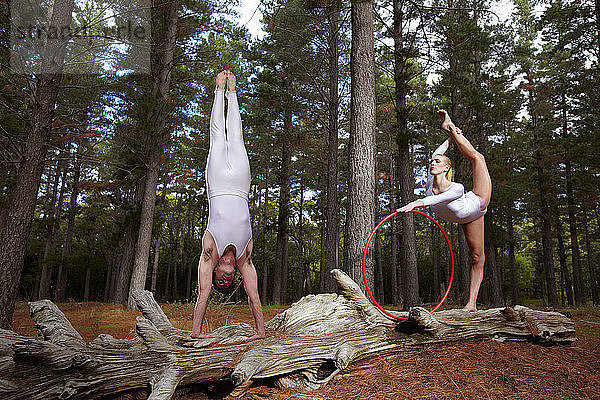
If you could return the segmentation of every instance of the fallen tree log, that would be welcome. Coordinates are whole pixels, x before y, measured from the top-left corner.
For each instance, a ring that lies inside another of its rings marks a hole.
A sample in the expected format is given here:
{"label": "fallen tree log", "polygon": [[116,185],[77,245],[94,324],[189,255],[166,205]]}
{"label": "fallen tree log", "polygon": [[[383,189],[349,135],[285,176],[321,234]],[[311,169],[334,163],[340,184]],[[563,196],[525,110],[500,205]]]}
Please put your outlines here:
{"label": "fallen tree log", "polygon": [[323,385],[352,362],[405,350],[413,346],[485,338],[507,341],[529,341],[552,344],[568,344],[576,340],[573,322],[561,313],[536,311],[525,307],[500,308],[470,313],[459,310],[446,310],[432,314],[418,306],[403,314],[409,319],[400,322],[388,318],[369,302],[356,283],[340,270],[332,270],[333,275],[339,286],[340,294],[323,294],[306,296],[267,322],[267,339],[247,342],[243,339],[253,334],[253,328],[246,324],[235,324],[218,328],[207,339],[191,339],[188,332],[173,327],[149,291],[137,292],[134,298],[143,315],[137,318],[136,337],[132,339],[118,339],[102,334],[91,342],[85,342],[59,309],[49,300],[28,303],[40,338],[25,337],[8,330],[0,330],[0,399],[88,399],[133,390],[148,390],[149,399],[170,399],[177,387],[190,384],[229,381],[231,395],[239,395],[257,378],[275,378],[281,386],[300,386],[316,389]]}

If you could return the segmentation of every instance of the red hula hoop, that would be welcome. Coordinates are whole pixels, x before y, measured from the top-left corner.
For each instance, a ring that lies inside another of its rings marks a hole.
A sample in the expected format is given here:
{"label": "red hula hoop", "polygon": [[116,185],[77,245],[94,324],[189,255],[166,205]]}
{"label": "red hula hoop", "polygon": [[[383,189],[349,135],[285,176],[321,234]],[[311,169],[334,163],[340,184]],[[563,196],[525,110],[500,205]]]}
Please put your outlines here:
{"label": "red hula hoop", "polygon": [[[390,317],[399,320],[406,320],[406,318],[396,316],[383,309],[373,296],[369,288],[366,276],[366,259],[370,241],[382,224],[399,213],[398,211],[397,211],[382,219],[372,231],[366,242],[363,255],[362,264],[362,268],[363,278],[368,295],[377,308]],[[430,312],[436,311],[446,299],[449,293],[453,281],[454,269],[454,256],[452,247],[449,239],[446,233],[439,223],[429,215],[420,211],[415,210],[411,210],[411,212],[423,215],[433,221],[438,228],[440,229],[444,236],[450,252],[451,258],[451,271],[448,286],[442,299]]]}

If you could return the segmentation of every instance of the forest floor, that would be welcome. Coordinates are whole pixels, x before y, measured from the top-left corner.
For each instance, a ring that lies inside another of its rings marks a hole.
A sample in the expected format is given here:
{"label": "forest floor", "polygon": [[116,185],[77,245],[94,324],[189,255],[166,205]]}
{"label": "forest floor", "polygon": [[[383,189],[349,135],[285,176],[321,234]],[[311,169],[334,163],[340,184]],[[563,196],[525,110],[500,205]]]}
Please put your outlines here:
{"label": "forest floor", "polygon": [[[570,346],[542,346],[530,343],[501,343],[491,340],[483,340],[440,346],[426,346],[400,354],[355,363],[332,379],[330,383],[318,391],[280,390],[265,384],[250,388],[247,397],[257,399],[315,400],[320,399],[485,399],[600,399],[600,307],[560,308],[571,313],[579,340]],[[59,307],[86,341],[91,341],[100,333],[110,334],[117,338],[132,338],[135,334],[135,318],[140,313],[127,313],[122,305],[91,303],[58,303]],[[207,331],[235,322],[254,323],[249,308],[244,305],[210,306],[207,315]],[[193,304],[160,304],[175,328],[191,330]],[[14,316],[14,330],[19,334],[31,336],[37,335],[25,303],[17,303]],[[207,399],[205,392],[181,391],[175,398],[183,400]],[[263,310],[266,322],[286,308],[265,306]]]}

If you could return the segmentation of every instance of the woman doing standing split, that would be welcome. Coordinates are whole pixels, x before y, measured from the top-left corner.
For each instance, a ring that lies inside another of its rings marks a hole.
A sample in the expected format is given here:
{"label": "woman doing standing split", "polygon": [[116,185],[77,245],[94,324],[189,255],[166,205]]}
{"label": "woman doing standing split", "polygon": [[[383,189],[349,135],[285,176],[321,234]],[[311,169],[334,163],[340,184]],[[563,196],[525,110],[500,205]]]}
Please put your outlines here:
{"label": "woman doing standing split", "polygon": [[[398,209],[397,212],[408,212],[416,207],[429,206],[441,218],[447,221],[461,224],[471,255],[472,263],[469,296],[469,300],[463,310],[470,311],[477,311],[476,302],[479,290],[483,277],[483,271],[485,259],[484,244],[484,217],[491,198],[492,185],[491,180],[484,156],[476,150],[466,138],[460,129],[455,126],[444,109],[438,112],[443,118],[441,128],[449,132],[450,136],[433,154],[428,172],[426,187],[426,197],[412,202]],[[470,160],[473,173],[473,190],[465,193],[463,184],[451,181],[451,160],[444,154],[452,140],[463,156]]]}

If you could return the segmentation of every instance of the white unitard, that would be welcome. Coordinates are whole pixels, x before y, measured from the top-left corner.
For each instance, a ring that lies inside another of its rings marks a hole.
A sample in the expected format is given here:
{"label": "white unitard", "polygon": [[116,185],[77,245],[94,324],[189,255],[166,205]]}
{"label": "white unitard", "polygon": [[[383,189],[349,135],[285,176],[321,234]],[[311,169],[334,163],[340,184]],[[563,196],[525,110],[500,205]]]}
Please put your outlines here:
{"label": "white unitard", "polygon": [[[447,221],[461,224],[465,224],[473,221],[481,217],[487,212],[487,208],[482,211],[479,198],[471,191],[465,193],[463,184],[452,182],[445,192],[437,194],[433,194],[433,189],[434,177],[428,169],[428,173],[426,187],[426,197],[422,200],[425,206],[430,206],[432,210],[441,218]],[[446,141],[436,149],[432,157],[439,154],[444,154],[449,145],[449,141]]]}
{"label": "white unitard", "polygon": [[210,147],[206,167],[207,190],[209,202],[209,216],[207,229],[213,237],[220,258],[228,245],[233,245],[236,250],[236,259],[241,258],[252,236],[248,203],[251,176],[249,162],[243,139],[241,119],[236,92],[227,92],[226,96],[228,100],[227,122],[224,115],[224,90],[216,90],[211,116],[210,127]]}

